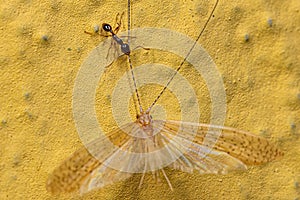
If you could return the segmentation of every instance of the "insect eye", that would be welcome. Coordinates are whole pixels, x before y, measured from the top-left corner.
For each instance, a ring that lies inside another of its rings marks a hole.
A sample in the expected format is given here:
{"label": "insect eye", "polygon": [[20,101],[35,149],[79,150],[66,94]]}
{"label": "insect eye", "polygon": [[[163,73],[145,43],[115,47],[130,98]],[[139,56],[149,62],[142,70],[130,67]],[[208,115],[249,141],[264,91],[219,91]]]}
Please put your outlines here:
{"label": "insect eye", "polygon": [[103,30],[107,32],[111,32],[112,28],[109,24],[104,23],[102,26]]}

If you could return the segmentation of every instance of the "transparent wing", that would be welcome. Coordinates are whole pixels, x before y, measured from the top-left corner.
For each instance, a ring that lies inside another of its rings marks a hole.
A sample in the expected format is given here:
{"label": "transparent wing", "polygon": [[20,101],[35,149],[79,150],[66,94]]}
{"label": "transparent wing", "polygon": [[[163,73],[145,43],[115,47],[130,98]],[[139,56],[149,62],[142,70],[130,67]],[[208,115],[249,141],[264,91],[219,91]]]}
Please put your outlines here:
{"label": "transparent wing", "polygon": [[162,152],[161,150],[162,144],[160,141],[161,137],[152,134],[160,132],[160,130],[149,129],[145,129],[138,123],[134,123],[132,126],[124,128],[123,129],[130,137],[126,143],[121,146],[115,151],[105,160],[104,165],[109,166],[120,171],[132,173],[143,173],[151,171],[152,172],[161,169],[167,165],[164,163],[168,162],[168,157],[173,156]]}
{"label": "transparent wing", "polygon": [[[230,128],[204,124],[175,121],[165,121],[155,120],[152,122],[153,128],[151,131],[143,129],[138,123],[130,123],[113,131],[106,135],[93,141],[87,145],[88,151],[85,147],[80,149],[67,159],[57,168],[53,172],[49,177],[47,183],[47,190],[55,194],[63,192],[72,192],[78,190],[82,193],[129,178],[134,173],[144,173],[150,171],[162,170],[167,166],[184,171],[191,172],[196,169],[201,173],[226,173],[231,170],[246,169],[248,165],[256,165],[271,161],[283,155],[279,150],[266,139],[249,133]],[[204,141],[208,138],[216,143],[213,145]],[[103,137],[107,137],[113,145],[113,149]]]}
{"label": "transparent wing", "polygon": [[[226,173],[229,171],[239,169],[246,169],[248,165],[256,165],[265,163],[273,160],[283,155],[276,146],[272,144],[266,139],[247,132],[241,131],[231,128],[221,126],[217,126],[205,124],[176,121],[154,121],[153,126],[162,130],[160,134],[163,138],[164,145],[167,145],[170,152],[181,152],[181,156],[169,166],[184,171],[191,172],[195,169],[202,173]],[[204,142],[208,137],[211,141],[215,141],[214,145],[208,142]]]}
{"label": "transparent wing", "polygon": [[[118,128],[111,132],[105,136],[116,146],[112,149],[107,143],[107,140],[105,140],[104,136],[98,138],[89,143],[86,147],[81,148],[75,152],[50,174],[47,183],[46,187],[48,191],[54,194],[65,192],[71,192],[80,190],[81,194],[97,187],[102,187],[108,184],[125,179],[131,176],[131,174],[127,173],[118,172],[118,170],[110,169],[105,166],[102,161],[108,160],[113,153],[117,151],[119,146],[126,146],[130,142],[130,138],[123,130]],[[129,129],[135,127],[135,123],[130,123],[122,127]]]}
{"label": "transparent wing", "polygon": [[123,172],[121,171],[110,168],[103,164],[101,165],[100,165],[90,173],[89,177],[83,182],[79,190],[81,195],[87,192],[95,189],[104,187],[104,186],[118,182],[126,179],[132,176],[132,173]]}

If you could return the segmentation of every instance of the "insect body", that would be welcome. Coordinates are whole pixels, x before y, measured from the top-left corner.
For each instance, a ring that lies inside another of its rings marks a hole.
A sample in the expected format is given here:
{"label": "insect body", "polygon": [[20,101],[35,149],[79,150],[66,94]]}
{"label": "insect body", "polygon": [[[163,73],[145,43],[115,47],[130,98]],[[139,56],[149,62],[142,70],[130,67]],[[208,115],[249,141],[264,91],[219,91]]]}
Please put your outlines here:
{"label": "insect body", "polygon": [[123,42],[123,40],[116,35],[113,31],[111,25],[110,25],[106,23],[105,22],[102,26],[103,30],[107,32],[111,33],[113,39],[121,46],[121,50],[124,54],[129,55],[130,53],[130,48],[128,44]]}
{"label": "insect body", "polygon": [[[127,124],[110,132],[107,136],[116,147],[110,152],[108,152],[108,147],[101,137],[88,144],[87,149],[84,147],[78,150],[53,171],[47,182],[47,190],[55,194],[63,192],[72,192],[78,190],[83,194],[96,188],[100,188],[112,183],[126,179],[133,175],[133,171],[142,173],[141,182],[142,183],[144,176],[147,172],[152,172],[158,179],[160,172],[164,177],[172,190],[172,186],[164,171],[165,167],[173,168],[186,172],[198,171],[200,173],[225,174],[233,170],[243,170],[247,169],[247,165],[257,165],[265,163],[281,157],[283,153],[266,139],[253,134],[231,128],[217,126],[204,124],[166,120],[152,120],[149,113],[141,113],[137,118],[135,122]],[[217,132],[221,130],[221,134],[213,147],[208,146],[203,142],[206,135],[209,133],[214,136],[213,131]],[[116,170],[109,166],[117,166],[123,170]],[[91,153],[86,149],[93,150]]]}

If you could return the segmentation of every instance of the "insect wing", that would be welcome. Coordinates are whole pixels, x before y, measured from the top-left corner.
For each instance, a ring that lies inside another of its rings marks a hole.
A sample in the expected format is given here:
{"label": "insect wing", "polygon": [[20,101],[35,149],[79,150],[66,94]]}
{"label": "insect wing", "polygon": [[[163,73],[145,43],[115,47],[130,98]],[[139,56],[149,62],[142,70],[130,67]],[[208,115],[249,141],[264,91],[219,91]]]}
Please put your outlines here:
{"label": "insect wing", "polygon": [[79,190],[81,195],[95,189],[98,189],[103,187],[126,179],[132,176],[132,173],[123,172],[118,170],[113,169],[104,165],[105,164],[101,164],[95,169],[92,172],[89,176],[82,184]]}
{"label": "insect wing", "polygon": [[[121,175],[112,170],[108,170],[103,164],[111,155],[118,150],[120,146],[127,145],[130,138],[120,127],[108,133],[106,136],[100,137],[90,142],[86,147],[81,148],[75,152],[68,158],[50,174],[47,183],[46,187],[48,191],[54,194],[58,194],[64,192],[71,192],[76,191],[80,189],[81,193],[87,192],[97,186],[102,187],[106,185],[125,178],[130,176],[127,174],[122,174],[122,176],[117,177],[117,175]],[[134,126],[134,123],[130,123],[121,128],[129,128]],[[114,145],[108,144],[107,141],[107,137]],[[98,181],[96,185],[95,176]],[[98,180],[103,177],[102,182]],[[104,172],[108,174],[103,175]]]}
{"label": "insect wing", "polygon": [[[157,123],[153,122],[153,126],[158,126],[162,130],[160,134],[164,137],[165,145],[167,145],[171,152],[181,152],[182,155],[170,166],[183,171],[191,172],[195,169],[202,173],[213,173],[217,174],[239,169],[247,169],[247,165],[257,165],[271,161],[281,156],[282,154],[275,145],[271,144],[267,139],[257,136],[253,134],[227,127],[196,123],[176,121],[165,121],[164,125],[162,122]],[[206,141],[212,141],[212,143]]]}

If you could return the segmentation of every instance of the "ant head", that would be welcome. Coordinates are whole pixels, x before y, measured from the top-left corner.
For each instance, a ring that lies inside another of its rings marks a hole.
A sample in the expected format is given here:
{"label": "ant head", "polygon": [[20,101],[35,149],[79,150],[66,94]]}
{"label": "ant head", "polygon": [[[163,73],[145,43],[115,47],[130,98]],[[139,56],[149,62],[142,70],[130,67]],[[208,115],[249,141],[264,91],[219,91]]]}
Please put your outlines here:
{"label": "ant head", "polygon": [[112,29],[111,25],[104,23],[102,25],[103,30],[107,32],[111,32],[112,30]]}

